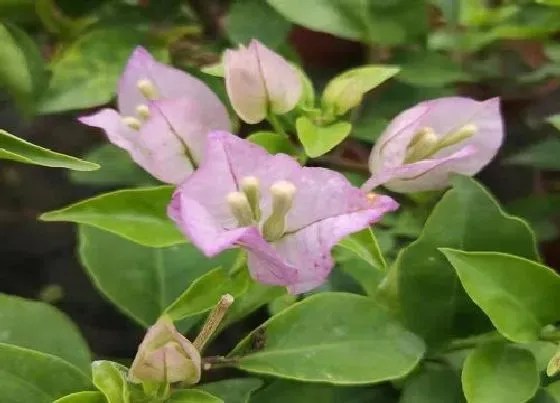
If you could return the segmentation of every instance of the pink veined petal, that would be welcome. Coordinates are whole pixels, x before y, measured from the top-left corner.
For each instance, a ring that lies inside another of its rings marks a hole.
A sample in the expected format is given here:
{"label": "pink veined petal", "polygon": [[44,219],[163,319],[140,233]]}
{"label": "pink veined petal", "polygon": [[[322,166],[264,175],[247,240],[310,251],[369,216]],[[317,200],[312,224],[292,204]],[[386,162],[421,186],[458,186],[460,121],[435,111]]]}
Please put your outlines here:
{"label": "pink veined petal", "polygon": [[261,72],[272,112],[276,114],[283,114],[293,109],[302,95],[302,84],[299,76],[296,70],[282,57],[269,49],[257,40],[252,40],[249,46],[249,50],[255,53],[257,56]]}
{"label": "pink veined petal", "polygon": [[233,108],[240,117],[246,122],[250,124],[254,124],[261,121],[266,117],[267,109],[267,95],[265,86],[258,62],[257,54],[253,51],[242,46],[237,50],[226,50],[224,57],[224,66],[226,89]]}
{"label": "pink veined petal", "polygon": [[368,227],[372,223],[377,222],[386,212],[397,210],[398,204],[388,196],[378,196],[371,204],[369,209],[360,211],[343,214],[318,221],[288,235],[273,243],[274,248],[291,264],[297,268],[297,280],[288,286],[289,293],[296,294],[306,292],[322,284],[329,275],[334,263],[331,254],[331,249],[342,239],[348,235]]}
{"label": "pink veined petal", "polygon": [[136,116],[136,107],[148,102],[136,87],[139,80],[147,79],[152,82],[158,93],[158,99],[175,98],[186,96],[195,99],[204,107],[215,108],[217,104],[221,104],[217,96],[200,80],[187,73],[155,60],[148,51],[141,47],[137,47],[131,55],[119,82],[118,95],[118,109],[123,116]]}

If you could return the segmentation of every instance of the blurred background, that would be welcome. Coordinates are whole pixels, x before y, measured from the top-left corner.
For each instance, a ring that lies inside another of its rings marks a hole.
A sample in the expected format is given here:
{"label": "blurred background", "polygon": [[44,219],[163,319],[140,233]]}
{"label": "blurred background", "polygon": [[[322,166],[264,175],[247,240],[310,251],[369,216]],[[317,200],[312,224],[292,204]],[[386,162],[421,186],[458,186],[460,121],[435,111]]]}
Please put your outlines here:
{"label": "blurred background", "polygon": [[[401,66],[401,73],[369,94],[362,107],[352,112],[353,131],[351,137],[320,163],[338,167],[359,183],[366,177],[368,154],[377,137],[396,114],[422,100],[455,94],[484,99],[500,95],[507,129],[506,143],[497,159],[479,176],[509,211],[526,219],[536,231],[546,263],[560,269],[560,245],[558,221],[560,211],[560,0],[150,0],[0,0],[0,128],[39,145],[101,163],[102,168],[95,172],[70,172],[0,161],[0,292],[49,301],[70,315],[79,326],[97,357],[131,357],[144,330],[120,313],[97,292],[79,262],[75,229],[71,224],[38,222],[37,215],[108,190],[156,183],[154,179],[133,164],[127,154],[108,144],[102,132],[80,125],[75,118],[113,101],[116,83],[130,53],[137,44],[143,44],[162,61],[167,61],[205,80],[226,103],[223,81],[199,70],[219,62],[222,50],[255,38],[305,68],[319,91],[327,80],[342,70],[364,64],[388,64]],[[386,253],[391,256],[396,246],[417,237],[427,215],[410,200],[402,211],[385,219],[376,232]],[[333,284],[347,281],[342,274],[333,278]]]}

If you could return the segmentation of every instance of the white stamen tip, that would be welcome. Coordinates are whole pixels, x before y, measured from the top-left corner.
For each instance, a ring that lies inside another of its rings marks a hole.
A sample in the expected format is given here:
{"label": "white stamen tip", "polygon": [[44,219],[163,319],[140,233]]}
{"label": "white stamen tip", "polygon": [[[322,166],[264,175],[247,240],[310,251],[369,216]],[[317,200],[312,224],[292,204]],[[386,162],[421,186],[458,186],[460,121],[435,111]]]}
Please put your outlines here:
{"label": "white stamen tip", "polygon": [[154,100],[158,98],[158,94],[156,89],[152,81],[148,79],[142,79],[137,81],[137,87],[144,97],[148,100]]}
{"label": "white stamen tip", "polygon": [[230,192],[226,197],[227,202],[233,215],[241,226],[247,226],[252,225],[253,219],[251,208],[247,197],[244,193],[240,192]]}
{"label": "white stamen tip", "polygon": [[288,181],[278,181],[271,186],[270,190],[274,197],[278,197],[287,198],[291,200],[293,196],[296,191],[296,188],[294,184]]}
{"label": "white stamen tip", "polygon": [[259,184],[259,181],[257,177],[253,176],[245,176],[247,177],[243,177],[241,181],[241,185],[243,189],[250,188],[258,188]]}
{"label": "white stamen tip", "polygon": [[147,120],[150,116],[150,112],[148,106],[144,105],[138,105],[136,108],[136,112],[139,117],[143,120]]}
{"label": "white stamen tip", "polygon": [[128,116],[122,118],[122,122],[131,129],[138,130],[140,129],[142,124],[140,120],[134,117]]}

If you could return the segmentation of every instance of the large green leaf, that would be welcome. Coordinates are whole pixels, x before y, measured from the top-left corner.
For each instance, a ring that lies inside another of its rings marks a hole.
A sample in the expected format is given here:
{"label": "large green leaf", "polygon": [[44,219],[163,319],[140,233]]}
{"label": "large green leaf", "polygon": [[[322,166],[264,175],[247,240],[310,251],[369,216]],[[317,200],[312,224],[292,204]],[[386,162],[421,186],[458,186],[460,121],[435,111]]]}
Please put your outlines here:
{"label": "large green leaf", "polygon": [[522,258],[498,252],[468,252],[450,249],[441,249],[455,269],[465,290],[473,300],[489,317],[498,330],[507,338],[516,342],[527,342],[537,340],[543,326],[553,323],[560,319],[560,277],[551,269],[538,263]]}
{"label": "large green leaf", "polygon": [[107,401],[102,393],[97,391],[83,391],[81,392],[77,392],[63,397],[53,402],[54,403],[107,403]]}
{"label": "large green leaf", "polygon": [[135,46],[147,42],[147,34],[131,26],[99,28],[80,36],[78,40],[62,51],[59,57],[53,61],[50,67],[53,73],[51,81],[40,108],[42,113],[49,113],[75,109],[81,109],[104,104],[111,100],[116,91],[118,78]]}
{"label": "large green leaf", "polygon": [[63,314],[50,305],[40,302],[26,300],[19,297],[0,294],[0,343],[8,343],[50,354],[57,356],[74,365],[85,373],[89,373],[91,356],[87,344],[80,334],[76,326]]}
{"label": "large green leaf", "polygon": [[185,237],[167,215],[166,209],[171,200],[173,190],[171,186],[147,187],[146,188],[121,190],[99,195],[90,199],[84,200],[59,210],[48,212],[41,215],[40,219],[44,221],[69,221],[93,226],[108,231],[145,246],[156,247],[170,246],[186,242]]}
{"label": "large green leaf", "polygon": [[230,251],[212,259],[205,258],[192,244],[162,248],[147,248],[105,231],[83,225],[79,225],[80,256],[82,263],[95,284],[105,296],[136,321],[145,326],[153,324],[160,315],[194,280],[216,266],[228,267],[235,259],[237,251]]}
{"label": "large green leaf", "polygon": [[401,399],[399,403],[464,403],[465,401],[461,388],[461,382],[457,373],[449,369],[442,369],[440,370],[430,370],[417,374],[406,381],[402,394]]}
{"label": "large green leaf", "polygon": [[23,163],[52,167],[58,167],[67,168],[80,171],[90,171],[98,169],[99,165],[70,156],[54,152],[50,150],[30,143],[24,140],[10,134],[0,128],[0,159],[6,159]]}
{"label": "large green leaf", "polygon": [[179,390],[175,391],[172,395],[165,403],[225,403],[222,399],[211,395],[211,394],[201,390],[193,389],[187,389],[183,390]]}
{"label": "large green leaf", "polygon": [[55,400],[71,393],[92,389],[92,385],[84,373],[72,365],[55,356],[7,344],[0,343],[0,394],[2,403],[51,403]]}
{"label": "large green leaf", "polygon": [[248,403],[252,392],[262,387],[263,381],[255,378],[239,378],[237,379],[230,379],[201,385],[200,388],[209,393],[221,399],[226,403]]}
{"label": "large green leaf", "polygon": [[539,376],[534,358],[531,353],[507,344],[487,344],[479,347],[468,356],[463,369],[462,378],[463,389],[468,403],[523,403],[535,395],[539,384]]}
{"label": "large green leaf", "polygon": [[296,125],[297,135],[302,144],[307,155],[313,158],[318,157],[328,152],[333,148],[340,143],[350,134],[352,126],[347,122],[340,122],[327,126],[317,126],[312,120],[305,116],[300,116],[296,121]]}
{"label": "large green leaf", "polygon": [[391,401],[386,398],[382,390],[370,387],[344,387],[320,384],[298,382],[283,380],[276,380],[260,391],[257,392],[250,400],[251,403],[307,403],[311,402],[324,403],[385,403]]}
{"label": "large green leaf", "polygon": [[486,190],[472,179],[465,177],[457,177],[454,181],[454,188],[446,193],[427,220],[424,230],[418,239],[401,251],[397,259],[394,278],[398,283],[398,297],[401,313],[408,328],[422,336],[431,344],[437,344],[446,340],[453,336],[466,336],[476,332],[490,330],[491,326],[484,315],[470,300],[461,288],[459,280],[453,268],[438,249],[443,247],[456,248],[471,251],[498,251],[513,254],[533,260],[538,259],[534,235],[526,223],[503,212],[498,204]]}
{"label": "large green leaf", "polygon": [[322,293],[310,297],[299,303],[295,304],[274,316],[241,341],[228,356],[237,359],[236,367],[247,371],[304,381],[326,382],[336,384],[354,384],[373,383],[402,377],[414,368],[424,353],[424,346],[423,342],[396,322],[374,301],[370,298],[344,293]]}

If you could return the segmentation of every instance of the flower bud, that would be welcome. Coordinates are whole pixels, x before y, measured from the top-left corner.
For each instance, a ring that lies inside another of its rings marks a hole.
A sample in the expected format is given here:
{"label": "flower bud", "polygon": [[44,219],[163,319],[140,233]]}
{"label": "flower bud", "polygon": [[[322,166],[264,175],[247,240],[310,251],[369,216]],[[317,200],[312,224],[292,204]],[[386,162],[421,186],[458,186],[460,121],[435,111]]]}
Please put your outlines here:
{"label": "flower bud", "polygon": [[171,320],[167,317],[163,316],[149,329],[139,347],[137,354],[129,371],[129,380],[134,383],[149,382],[160,382],[167,383],[182,382],[186,384],[195,384],[200,380],[201,370],[201,359],[200,354],[193,344],[176,330]]}
{"label": "flower bud", "polygon": [[284,59],[254,39],[247,47],[242,46],[237,50],[226,50],[224,57],[224,69],[227,92],[233,107],[238,115],[247,123],[254,124],[265,119],[269,111],[275,114],[283,114],[294,108],[302,94],[302,83],[297,71]]}

